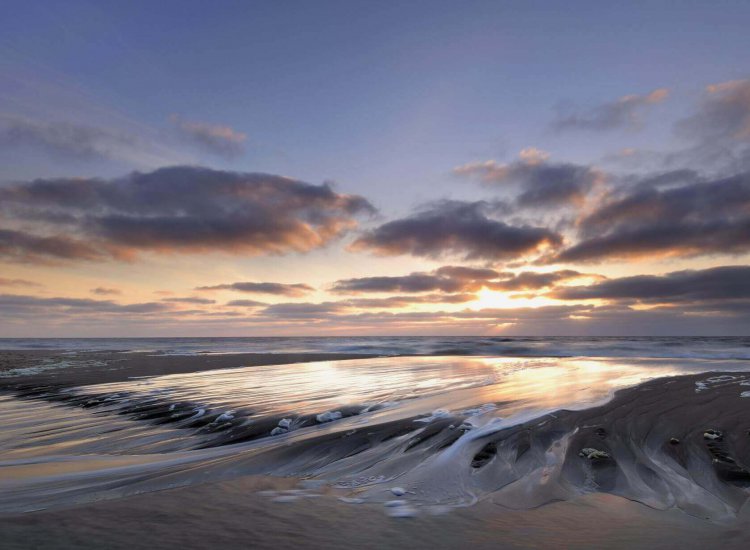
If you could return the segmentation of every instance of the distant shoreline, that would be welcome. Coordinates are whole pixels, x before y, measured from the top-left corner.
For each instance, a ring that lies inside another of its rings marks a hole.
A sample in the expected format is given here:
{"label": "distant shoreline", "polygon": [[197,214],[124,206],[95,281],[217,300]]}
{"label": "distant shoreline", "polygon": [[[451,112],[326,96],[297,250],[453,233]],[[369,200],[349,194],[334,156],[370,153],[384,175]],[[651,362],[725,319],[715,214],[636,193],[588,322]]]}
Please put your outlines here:
{"label": "distant shoreline", "polygon": [[[74,356],[62,350],[19,350],[15,351],[0,351],[0,388],[18,384],[53,384],[81,386],[102,383],[122,382],[133,378],[187,373],[240,367],[372,358],[379,356],[374,354],[330,353],[249,353],[186,355],[156,355],[150,352],[77,352]],[[66,365],[60,366],[63,361]]]}

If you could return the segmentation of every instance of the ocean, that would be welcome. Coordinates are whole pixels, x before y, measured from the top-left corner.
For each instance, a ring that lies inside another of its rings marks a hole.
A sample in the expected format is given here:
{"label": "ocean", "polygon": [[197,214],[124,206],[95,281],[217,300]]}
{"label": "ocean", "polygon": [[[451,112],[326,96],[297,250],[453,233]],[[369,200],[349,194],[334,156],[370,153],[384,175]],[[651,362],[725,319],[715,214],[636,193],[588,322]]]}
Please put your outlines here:
{"label": "ocean", "polygon": [[382,355],[449,355],[535,357],[641,357],[719,359],[750,359],[750,336],[746,337],[489,337],[485,336],[461,337],[406,337],[393,336],[389,337],[328,337],[168,338],[98,338],[0,339],[0,350],[118,351],[178,355],[252,353],[356,353]]}

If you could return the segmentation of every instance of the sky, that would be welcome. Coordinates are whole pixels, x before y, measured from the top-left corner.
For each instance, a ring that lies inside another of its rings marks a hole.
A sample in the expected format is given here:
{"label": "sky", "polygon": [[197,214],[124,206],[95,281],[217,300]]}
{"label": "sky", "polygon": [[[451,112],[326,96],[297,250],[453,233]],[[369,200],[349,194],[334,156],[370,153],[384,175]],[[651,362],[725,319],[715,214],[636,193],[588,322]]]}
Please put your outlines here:
{"label": "sky", "polygon": [[750,326],[750,10],[748,2],[549,2],[173,1],[8,1],[0,25],[0,337],[358,335],[748,335]]}

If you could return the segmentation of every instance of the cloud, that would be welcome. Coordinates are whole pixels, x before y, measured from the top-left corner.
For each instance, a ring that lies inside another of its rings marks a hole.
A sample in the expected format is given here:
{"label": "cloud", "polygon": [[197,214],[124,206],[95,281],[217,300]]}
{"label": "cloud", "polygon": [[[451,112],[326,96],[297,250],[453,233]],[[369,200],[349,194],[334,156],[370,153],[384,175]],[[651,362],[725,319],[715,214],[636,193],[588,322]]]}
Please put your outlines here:
{"label": "cloud", "polygon": [[[71,334],[116,328],[122,333],[143,334],[145,329],[151,333],[184,334],[186,330],[199,330],[201,334],[240,334],[249,329],[259,334],[275,334],[304,331],[308,334],[392,334],[395,329],[401,334],[535,334],[540,335],[595,334],[745,334],[750,326],[750,301],[747,297],[748,266],[728,266],[699,272],[680,272],[666,275],[615,279],[586,286],[557,288],[558,298],[576,300],[602,297],[610,302],[603,305],[568,303],[555,306],[416,311],[388,311],[414,304],[439,303],[462,303],[472,301],[471,294],[430,294],[399,296],[373,299],[366,298],[317,303],[250,304],[252,311],[183,309],[178,304],[155,302],[120,304],[107,300],[0,295],[0,309],[5,317],[4,334],[30,326],[44,326],[47,333]],[[649,305],[649,309],[632,309],[636,301]],[[726,276],[713,274],[723,270]]]}
{"label": "cloud", "polygon": [[662,87],[644,95],[630,95],[624,96],[615,101],[604,103],[592,108],[583,110],[577,109],[567,113],[561,113],[553,123],[553,128],[559,131],[572,130],[605,131],[620,128],[636,128],[640,122],[640,115],[651,106],[662,102],[667,99],[670,91]]}
{"label": "cloud", "polygon": [[[750,171],[730,177],[679,186],[636,185],[622,196],[615,196],[578,222],[580,241],[551,258],[555,262],[589,262],[612,258],[687,256],[745,253],[750,250]],[[679,178],[673,178],[669,184],[673,184]],[[689,171],[685,176],[692,181]]]}
{"label": "cloud", "polygon": [[499,272],[490,269],[455,266],[444,266],[430,273],[416,272],[401,276],[386,276],[343,279],[335,282],[329,290],[339,294],[353,294],[395,292],[416,293],[432,292],[445,293],[416,296],[395,296],[387,298],[349,300],[348,303],[360,307],[378,307],[390,303],[390,307],[398,307],[415,303],[462,303],[476,299],[475,293],[483,289],[512,292],[534,290],[553,287],[559,283],[584,278],[603,278],[599,275],[583,273],[572,270],[560,270],[552,272],[523,272],[519,273]]}
{"label": "cloud", "polygon": [[535,147],[528,147],[521,150],[519,154],[520,160],[528,164],[538,164],[546,161],[550,158],[550,153],[546,151],[539,149]]}
{"label": "cloud", "polygon": [[750,80],[738,80],[708,85],[694,113],[678,121],[674,126],[674,133],[687,143],[687,147],[662,156],[663,167],[688,166],[716,173],[740,172],[750,170]]}
{"label": "cloud", "polygon": [[346,300],[345,303],[355,308],[364,309],[376,309],[401,308],[416,304],[457,304],[470,302],[477,299],[477,295],[468,293],[452,294],[442,294],[430,294],[399,296],[391,296],[384,298],[358,298]]}
{"label": "cloud", "polygon": [[282,303],[270,305],[260,312],[262,315],[275,318],[292,319],[317,319],[347,311],[351,308],[346,304],[341,302],[325,302],[321,303]]}
{"label": "cloud", "polygon": [[[404,307],[415,304],[436,303],[463,303],[472,301],[477,297],[472,294],[430,294],[419,296],[396,296],[385,298],[363,299],[356,299],[315,303],[284,303],[270,305],[259,313],[259,319],[266,317],[273,319],[298,320],[307,320],[318,323],[333,322],[356,322],[362,319],[376,319],[377,315],[370,312],[363,313],[361,309],[387,309]],[[430,312],[409,312],[407,313],[387,313],[387,317],[381,319],[397,319],[401,317],[414,319],[424,316],[425,320],[430,320]],[[445,315],[442,311],[438,315]]]}
{"label": "cloud", "polygon": [[513,275],[513,274],[499,281],[490,281],[486,286],[492,290],[505,291],[516,291],[537,290],[554,286],[558,283],[583,278],[601,278],[600,275],[580,273],[574,270],[561,270],[552,272],[523,272]]}
{"label": "cloud", "polygon": [[631,180],[631,187],[627,192],[638,191],[648,191],[652,189],[665,189],[670,188],[683,187],[688,184],[694,184],[701,183],[703,180],[698,172],[694,170],[686,168],[670,170],[665,172],[658,172],[639,176],[633,179],[632,177],[627,179]]}
{"label": "cloud", "polygon": [[136,151],[145,147],[139,140],[128,134],[98,127],[62,121],[51,121],[43,122],[17,116],[0,115],[0,146],[7,148],[16,147],[30,147],[43,150],[54,155],[88,160],[100,158],[117,160],[126,158]]}
{"label": "cloud", "polygon": [[7,286],[38,287],[44,286],[35,282],[24,279],[15,278],[13,279],[0,277],[0,286]]}
{"label": "cloud", "polygon": [[569,163],[551,163],[547,161],[548,155],[534,149],[522,150],[519,160],[504,165],[493,160],[479,163],[470,163],[454,168],[453,172],[457,175],[475,177],[487,185],[515,186],[520,192],[516,199],[516,205],[523,207],[545,207],[570,204],[580,206],[593,187],[604,180],[603,173],[591,167]]}
{"label": "cloud", "polygon": [[[97,247],[83,241],[66,236],[43,236],[31,234],[26,232],[0,228],[0,258],[10,261],[25,263],[43,263],[56,260],[101,260],[107,257],[118,257],[117,252],[106,246]],[[0,199],[3,193],[0,189]]]}
{"label": "cloud", "polygon": [[500,276],[500,273],[493,269],[462,266],[454,266],[443,266],[434,271],[436,274],[443,277],[448,277],[454,279],[468,281],[477,281],[494,279]]}
{"label": "cloud", "polygon": [[550,296],[564,300],[579,300],[598,299],[617,300],[630,299],[645,303],[690,303],[702,301],[731,300],[741,299],[747,301],[746,308],[750,313],[750,266],[721,266],[699,270],[686,270],[669,273],[665,275],[641,275],[604,280],[588,286],[571,286],[557,289],[551,292]]}
{"label": "cloud", "polygon": [[99,295],[118,295],[123,294],[121,290],[113,288],[98,287],[90,290],[91,293]]}
{"label": "cloud", "polygon": [[226,303],[225,305],[229,307],[248,307],[252,308],[264,306],[269,305],[263,302],[252,300],[243,299],[241,300],[233,300]]}
{"label": "cloud", "polygon": [[221,290],[231,290],[246,293],[256,293],[278,295],[293,297],[297,297],[302,296],[315,290],[314,288],[309,285],[301,283],[288,284],[269,282],[237,282],[233,283],[196,287],[196,290],[204,291]]}
{"label": "cloud", "polygon": [[24,295],[0,294],[0,308],[8,315],[26,315],[39,318],[45,318],[49,315],[70,315],[74,316],[96,314],[134,314],[145,315],[168,312],[172,310],[172,305],[156,302],[151,302],[127,304],[119,304],[109,300],[101,300],[61,297],[43,298]]}
{"label": "cloud", "polygon": [[477,283],[475,280],[459,279],[432,274],[418,272],[403,276],[385,276],[348,279],[336,281],[331,290],[336,293],[352,293],[391,292],[408,292],[415,293],[437,291],[449,293],[470,290],[477,290],[481,287],[481,283]]}
{"label": "cloud", "polygon": [[[281,322],[289,326],[313,328],[317,333],[351,331],[363,334],[370,334],[397,329],[402,333],[476,334],[499,329],[501,333],[562,335],[569,334],[588,334],[609,335],[615,333],[640,335],[651,334],[663,335],[693,333],[697,330],[714,334],[742,334],[750,324],[750,300],[742,304],[727,302],[723,304],[688,304],[683,307],[668,307],[645,310],[632,309],[627,305],[607,305],[569,304],[535,307],[466,309],[455,311],[412,311],[402,312],[376,311],[364,312],[352,308],[350,303],[344,302],[277,304],[262,311],[250,320],[258,326]],[[385,304],[375,303],[373,309],[387,308]],[[709,313],[709,325],[704,314]]]}
{"label": "cloud", "polygon": [[706,94],[699,108],[697,113],[679,122],[677,127],[679,132],[686,136],[703,141],[719,140],[723,142],[728,139],[742,141],[750,141],[750,80],[737,80],[717,84],[709,85],[706,90]]}
{"label": "cloud", "polygon": [[170,121],[174,127],[184,139],[212,154],[230,158],[243,154],[245,149],[246,135],[228,126],[204,123],[187,120],[177,115],[171,115]]}
{"label": "cloud", "polygon": [[370,251],[380,255],[396,255],[405,254],[433,258],[453,256],[469,260],[488,260],[493,261],[513,259],[562,245],[562,239],[560,235],[546,228],[525,225],[513,226],[489,217],[491,205],[486,202],[442,201],[431,205],[407,217],[386,223],[360,236],[350,247],[355,251]]}
{"label": "cloud", "polygon": [[165,302],[177,303],[196,304],[213,304],[217,302],[215,300],[198,297],[171,297],[167,298],[163,298],[162,301]]}
{"label": "cloud", "polygon": [[268,174],[230,172],[197,167],[171,167],[145,173],[136,172],[122,178],[110,180],[79,178],[42,179],[0,187],[0,220],[6,228],[0,227],[0,257],[20,261],[40,261],[44,259],[80,259],[84,260],[133,259],[141,252],[188,253],[216,251],[244,255],[285,254],[292,252],[306,252],[324,246],[356,225],[355,216],[374,213],[374,209],[367,200],[359,196],[336,193],[329,184],[315,185],[292,179]]}
{"label": "cloud", "polygon": [[[293,304],[276,311],[270,311],[266,321],[303,322],[321,332],[328,326],[337,333],[354,330],[362,334],[398,330],[402,333],[431,334],[473,334],[499,331],[508,334],[572,335],[579,334],[609,335],[613,334],[656,335],[685,334],[744,334],[750,325],[750,299],[742,303],[729,301],[692,303],[653,308],[648,310],[633,309],[627,304],[606,305],[570,304],[536,307],[466,309],[456,311],[411,311],[401,312],[379,311],[364,312],[348,308],[340,303],[306,304]],[[261,322],[265,317],[259,316],[256,321]],[[375,304],[377,310],[383,304]]]}
{"label": "cloud", "polygon": [[241,312],[228,310],[215,310],[202,307],[186,309],[184,304],[194,304],[198,306],[210,306],[215,301],[191,297],[162,300],[158,302],[149,302],[122,304],[111,300],[62,297],[49,298],[14,294],[0,294],[0,308],[8,325],[17,325],[30,324],[34,326],[41,324],[48,327],[85,327],[89,330],[104,327],[121,330],[129,326],[133,327],[138,334],[144,334],[143,328],[158,330],[165,328],[176,328],[195,323],[208,323],[224,318],[234,320],[245,315]]}
{"label": "cloud", "polygon": [[485,286],[485,282],[503,276],[509,276],[513,274],[502,274],[492,269],[461,266],[443,266],[430,273],[420,272],[414,272],[408,275],[398,276],[384,276],[344,279],[336,281],[331,288],[331,292],[353,294],[379,292],[405,292],[409,293],[432,292],[437,291],[446,293],[476,291]]}

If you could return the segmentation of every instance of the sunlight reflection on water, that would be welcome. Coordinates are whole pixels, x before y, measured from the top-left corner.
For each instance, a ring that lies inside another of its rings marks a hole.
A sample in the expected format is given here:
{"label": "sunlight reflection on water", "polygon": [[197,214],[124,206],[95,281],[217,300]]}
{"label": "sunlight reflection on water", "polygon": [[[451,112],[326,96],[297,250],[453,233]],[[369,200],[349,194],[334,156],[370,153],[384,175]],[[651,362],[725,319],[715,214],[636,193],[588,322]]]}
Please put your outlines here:
{"label": "sunlight reflection on water", "polygon": [[[198,414],[212,415],[218,419],[222,414],[236,416],[234,420],[247,424],[274,417],[323,414],[345,407],[354,407],[355,413],[329,423],[334,427],[390,421],[431,414],[436,410],[454,411],[489,403],[498,404],[493,410],[484,412],[476,423],[500,416],[507,419],[522,412],[536,414],[562,408],[583,408],[607,399],[615,390],[657,377],[711,370],[733,370],[746,368],[744,362],[649,359],[534,358],[450,357],[396,357],[235,368],[146,378],[123,382],[86,386],[69,390],[79,396],[114,396],[113,405],[132,402],[161,403],[189,403]],[[0,457],[9,451],[14,456],[58,452],[70,448],[80,452],[157,452],[185,448],[190,431],[129,422],[118,416],[103,420],[100,408],[96,414],[58,406],[48,406],[46,411],[23,406],[24,412],[8,410],[20,406],[7,399],[0,401],[3,417],[14,419],[14,428],[0,431]]]}
{"label": "sunlight reflection on water", "polygon": [[[0,486],[6,494],[0,498],[0,509],[25,510],[53,502],[64,505],[80,494],[87,498],[116,495],[106,488],[121,485],[124,491],[151,490],[170,486],[173,478],[184,484],[248,474],[314,475],[356,485],[363,475],[367,485],[408,473],[417,479],[432,463],[437,481],[449,467],[466,478],[435,483],[436,491],[447,491],[454,503],[472,502],[466,468],[486,435],[564,409],[581,409],[606,401],[615,391],[656,377],[712,371],[748,370],[747,362],[663,359],[444,357],[396,357],[237,368],[157,377],[63,389],[49,398],[23,400],[0,394],[0,414],[6,421],[0,429]],[[427,446],[406,453],[411,441],[418,441],[434,427],[456,442],[444,449]]]}

